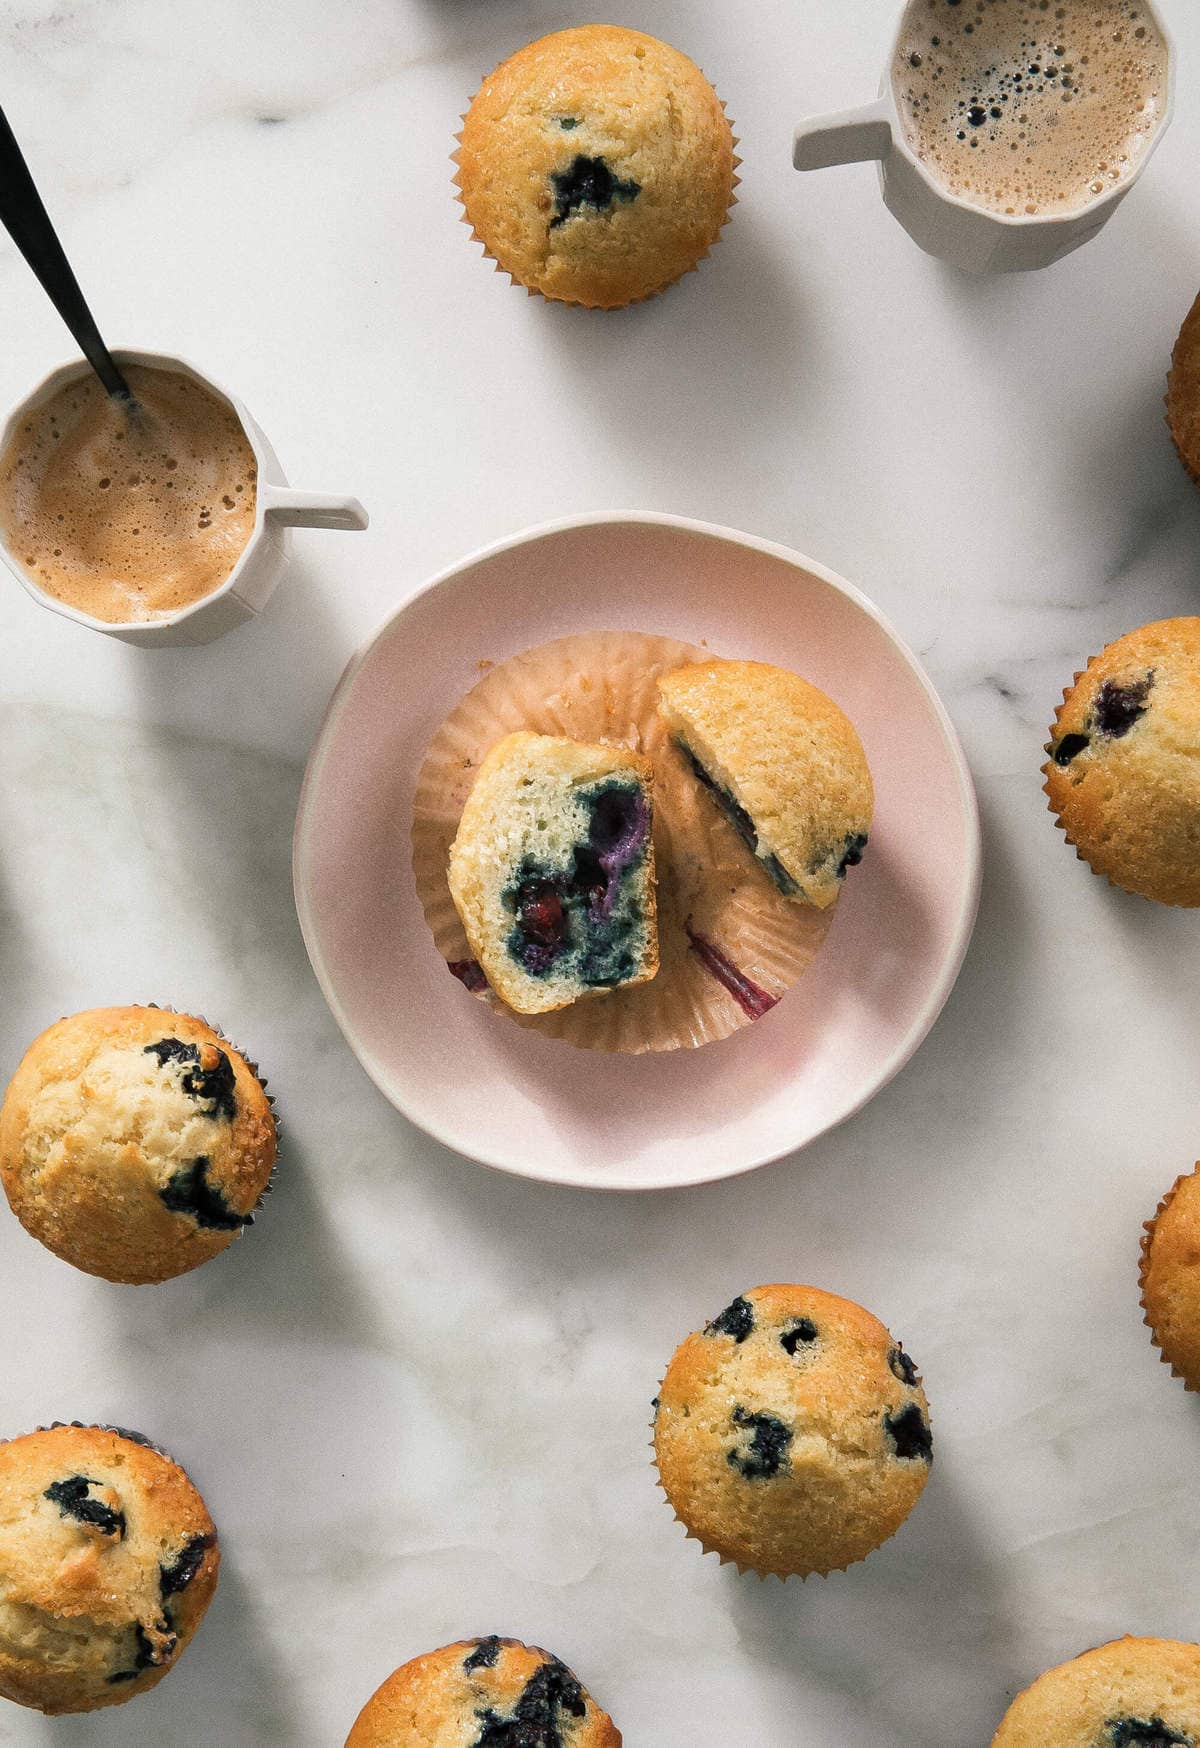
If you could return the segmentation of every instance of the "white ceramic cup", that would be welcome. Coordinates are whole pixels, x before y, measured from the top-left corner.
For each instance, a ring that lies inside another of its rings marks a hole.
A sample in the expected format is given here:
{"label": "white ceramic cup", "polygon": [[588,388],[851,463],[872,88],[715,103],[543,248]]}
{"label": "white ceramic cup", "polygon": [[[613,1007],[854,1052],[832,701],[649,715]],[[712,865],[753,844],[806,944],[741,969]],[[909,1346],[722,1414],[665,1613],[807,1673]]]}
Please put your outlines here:
{"label": "white ceramic cup", "polygon": [[1001,215],[949,192],[920,161],[906,140],[894,88],[893,69],[908,10],[905,6],[889,49],[878,99],[860,108],[815,116],[800,124],[794,136],[793,163],[802,172],[848,163],[877,160],[884,203],[923,250],[971,273],[1022,271],[1046,266],[1074,250],[1099,231],[1135,183],[1168,126],[1173,113],[1176,56],[1172,40],[1153,0],[1143,0],[1145,11],[1159,29],[1167,46],[1169,75],[1167,101],[1137,163],[1126,177],[1079,209],[1024,215]]}
{"label": "white ceramic cup", "polygon": [[[120,366],[139,365],[178,372],[194,379],[228,404],[238,417],[257,462],[257,502],[254,529],[228,578],[209,594],[169,616],[147,622],[107,623],[75,608],[44,592],[21,564],[0,528],[0,555],[29,594],[42,605],[79,624],[135,645],[174,646],[206,644],[257,615],[276,588],[288,559],[288,528],[299,527],[364,530],[369,518],[355,497],[308,492],[291,488],[268,438],[241,401],[186,361],[173,355],[124,350],[112,354]],[[79,360],[53,370],[13,412],[0,431],[0,455],[6,450],[21,420],[70,382],[88,375],[91,366]]]}

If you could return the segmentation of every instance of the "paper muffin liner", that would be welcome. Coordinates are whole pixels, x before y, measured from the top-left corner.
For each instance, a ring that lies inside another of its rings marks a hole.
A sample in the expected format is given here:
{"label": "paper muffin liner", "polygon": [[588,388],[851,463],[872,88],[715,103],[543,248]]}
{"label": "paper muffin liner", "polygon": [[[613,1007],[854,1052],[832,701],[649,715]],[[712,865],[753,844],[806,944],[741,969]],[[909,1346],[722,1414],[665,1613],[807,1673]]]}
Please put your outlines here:
{"label": "paper muffin liner", "polygon": [[[617,308],[627,308],[649,302],[671,289],[709,257],[721,238],[720,234],[731,221],[733,207],[738,204],[737,190],[741,181],[738,171],[743,161],[737,150],[740,141],[731,124],[732,176],[730,198],[718,235],[690,266],[655,290],[631,299],[618,306],[591,304],[581,299],[551,298],[537,287],[528,285],[500,263],[474,225],[467,211],[461,183],[461,163],[462,131],[455,135],[456,149],[449,157],[456,168],[452,180],[456,199],[462,208],[461,221],[469,228],[472,240],[480,244],[484,257],[494,263],[494,271],[508,278],[513,288],[525,291],[529,297],[542,297],[545,301],[590,311],[609,312]],[[727,121],[727,105],[709,80],[709,84]],[[470,110],[482,88],[482,83],[460,119],[464,127]],[[698,69],[707,80],[702,68]]]}
{"label": "paper muffin liner", "polygon": [[263,1208],[266,1198],[272,1191],[282,1151],[282,1122],[276,1107],[276,1099],[268,1089],[268,1084],[256,1061],[218,1025],[205,1016],[179,1009],[170,1004],[147,1002],[136,1005],[197,1020],[211,1030],[225,1043],[238,1053],[258,1083],[270,1108],[274,1130],[275,1148],[271,1170],[250,1211],[243,1219],[242,1230],[232,1236],[235,1240],[247,1227],[255,1224],[255,1217]]}
{"label": "paper muffin liner", "polygon": [[1152,1245],[1157,1223],[1172,1203],[1180,1187],[1184,1182],[1200,1173],[1200,1162],[1189,1172],[1181,1173],[1161,1200],[1152,1218],[1144,1223],[1140,1246],[1139,1269],[1139,1302],[1143,1311],[1143,1323],[1150,1330],[1151,1345],[1158,1351],[1161,1364],[1167,1365],[1172,1376],[1180,1380],[1188,1392],[1198,1392],[1200,1385],[1192,1383],[1167,1355],[1163,1349],[1146,1303],[1146,1291]]}
{"label": "paper muffin liner", "polygon": [[[800,979],[827,935],[836,905],[821,910],[785,899],[694,777],[657,713],[657,680],[680,664],[709,659],[712,652],[650,633],[596,631],[554,640],[494,666],[443,722],[430,744],[418,777],[413,812],[413,868],[417,891],[438,950],[453,974],[477,997],[522,1026],[581,1048],[628,1054],[694,1048],[723,1039],[761,1017]],[[502,737],[517,730],[628,745],[652,760],[660,970],[654,979],[542,1015],[520,1015],[503,1005],[483,981],[448,889],[446,864],[464,806],[484,754]]]}

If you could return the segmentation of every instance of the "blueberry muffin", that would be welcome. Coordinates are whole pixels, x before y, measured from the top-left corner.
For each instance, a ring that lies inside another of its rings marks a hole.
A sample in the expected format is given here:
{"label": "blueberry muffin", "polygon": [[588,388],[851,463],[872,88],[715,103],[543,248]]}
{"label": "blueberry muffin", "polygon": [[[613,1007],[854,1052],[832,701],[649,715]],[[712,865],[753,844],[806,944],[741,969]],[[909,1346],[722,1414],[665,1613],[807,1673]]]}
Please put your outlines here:
{"label": "blueberry muffin", "polygon": [[1200,617],[1184,617],[1151,623],[1116,640],[1091,660],[1066,693],[1049,740],[1045,788],[1051,808],[1078,855],[1119,888],[1168,905],[1200,906]]}
{"label": "blueberry muffin", "polygon": [[559,31],[532,43],[507,60],[484,82],[463,122],[456,178],[467,218],[486,250],[516,282],[551,299],[598,308],[617,308],[659,293],[697,265],[716,241],[732,204],[736,162],[732,134],[721,103],[700,70],[682,53],[639,31],[597,24]]}
{"label": "blueberry muffin", "polygon": [[1045,1673],[1013,1701],[993,1739],[992,1748],[1194,1748],[1200,1741],[1200,1646],[1169,1640],[1126,1637],[1099,1647]]}
{"label": "blueberry muffin", "polygon": [[927,1404],[915,1365],[874,1316],[854,1303],[807,1286],[767,1285],[745,1293],[675,1351],[655,1405],[654,1442],[660,1481],[676,1515],[705,1549],[764,1575],[824,1575],[862,1559],[897,1531],[923,1491],[933,1456]]}
{"label": "blueberry muffin", "polygon": [[11,1208],[29,1232],[57,1255],[88,1273],[122,1283],[158,1282],[191,1270],[226,1248],[248,1223],[270,1179],[276,1156],[276,1129],[270,1101],[253,1067],[205,1021],[149,1006],[85,1011],[57,1022],[31,1044],[8,1089],[0,1115],[0,1173]]}
{"label": "blueberry muffin", "polygon": [[853,724],[830,698],[794,673],[759,662],[714,660],[678,668],[659,682],[659,712],[692,771],[779,891],[791,899],[825,908],[838,897],[847,869],[862,860],[873,815],[873,787],[865,755]]}
{"label": "blueberry muffin", "polygon": [[216,1588],[219,1560],[216,1532],[202,1498],[183,1471],[135,1433],[78,1425],[58,1425],[0,1444],[0,1696],[51,1715],[119,1705],[156,1685],[176,1662],[198,1628]]}
{"label": "blueberry muffin", "polygon": [[621,1734],[565,1665],[546,1652],[509,1639],[491,1637],[457,1643],[418,1657],[395,1671],[369,1700],[348,1736],[345,1748],[621,1748]]}
{"label": "blueberry muffin", "polygon": [[658,959],[652,828],[652,768],[648,760],[624,747],[518,732],[499,741],[484,758],[466,804],[449,857],[448,884],[472,951],[492,990],[514,1011],[525,1014],[546,1013],[619,987],[643,983],[657,975]]}
{"label": "blueberry muffin", "polygon": [[1193,1172],[1179,1178],[1160,1204],[1155,1217],[1145,1224],[1141,1260],[1141,1301],[1154,1343],[1175,1376],[1180,1377],[1188,1390],[1200,1390],[1200,1165]]}
{"label": "blueberry muffin", "polygon": [[1200,297],[1198,297],[1185,320],[1174,348],[1168,382],[1167,409],[1168,424],[1180,459],[1194,481],[1200,484]]}

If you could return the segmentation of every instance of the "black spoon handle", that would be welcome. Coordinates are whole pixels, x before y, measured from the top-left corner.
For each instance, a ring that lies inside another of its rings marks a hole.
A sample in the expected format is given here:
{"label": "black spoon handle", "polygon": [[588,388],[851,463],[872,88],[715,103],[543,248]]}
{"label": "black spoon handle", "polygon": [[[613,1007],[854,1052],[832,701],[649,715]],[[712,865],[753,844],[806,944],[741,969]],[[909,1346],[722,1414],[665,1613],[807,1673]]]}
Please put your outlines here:
{"label": "black spoon handle", "polygon": [[109,395],[132,399],[129,387],[104,344],[35,185],[23,155],[4,114],[0,108],[0,219],[53,303]]}

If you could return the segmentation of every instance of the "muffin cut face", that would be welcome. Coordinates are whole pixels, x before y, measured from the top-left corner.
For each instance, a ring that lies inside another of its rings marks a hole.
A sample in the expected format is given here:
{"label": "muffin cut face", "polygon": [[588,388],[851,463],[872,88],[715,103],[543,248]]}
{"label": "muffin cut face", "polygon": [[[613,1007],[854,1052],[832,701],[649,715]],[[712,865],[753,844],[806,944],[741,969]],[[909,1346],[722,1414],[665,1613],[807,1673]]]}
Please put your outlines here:
{"label": "muffin cut face", "polygon": [[215,1588],[219,1560],[215,1531],[201,1498],[182,1471],[147,1443],[101,1427],[58,1426],[0,1445],[0,1695],[48,1713],[82,1711],[118,1704],[156,1684],[174,1663],[198,1626]]}
{"label": "muffin cut face", "polygon": [[12,1210],[34,1236],[73,1265],[112,1280],[133,1283],[162,1280],[186,1271],[225,1248],[251,1220],[275,1164],[275,1124],[268,1097],[251,1066],[205,1022],[157,1008],[94,1010],[59,1022],[33,1043],[14,1077],[0,1113],[0,1171]]}
{"label": "muffin cut face", "polygon": [[836,900],[848,868],[862,862],[873,813],[873,790],[865,755],[851,722],[827,696],[795,674],[763,663],[716,660],[681,668],[665,676],[659,686],[660,712],[690,769],[783,896],[823,908]]}
{"label": "muffin cut face", "polygon": [[658,966],[650,762],[624,748],[521,733],[505,737],[487,754],[468,799],[449,858],[448,885],[473,952],[495,994],[520,1013],[551,1012],[580,998],[653,978]]}
{"label": "muffin cut face", "polygon": [[687,1338],[671,1360],[657,1403],[654,1433],[659,1477],[676,1514],[705,1548],[761,1573],[790,1574],[828,1573],[864,1556],[898,1529],[925,1485],[933,1452],[927,1405],[914,1365],[881,1324],[862,1308],[812,1288],[776,1284],[740,1296],[703,1330]]}
{"label": "muffin cut face", "polygon": [[451,1645],[417,1658],[395,1671],[368,1702],[347,1738],[346,1748],[621,1748],[621,1735],[567,1666],[544,1650],[494,1636]]}

